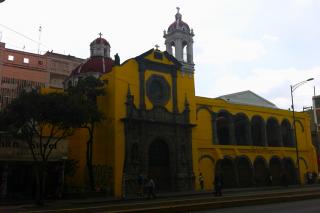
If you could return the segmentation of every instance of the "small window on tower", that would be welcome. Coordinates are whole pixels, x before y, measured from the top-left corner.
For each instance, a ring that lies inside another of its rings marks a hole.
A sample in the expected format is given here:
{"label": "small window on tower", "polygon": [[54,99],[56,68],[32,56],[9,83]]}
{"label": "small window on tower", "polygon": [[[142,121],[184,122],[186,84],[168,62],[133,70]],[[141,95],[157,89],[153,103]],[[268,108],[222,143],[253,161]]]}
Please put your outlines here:
{"label": "small window on tower", "polygon": [[13,55],[9,55],[8,58],[9,61],[14,61],[14,56]]}
{"label": "small window on tower", "polygon": [[39,65],[43,65],[43,62],[39,60],[38,63]]}
{"label": "small window on tower", "polygon": [[24,63],[28,64],[29,62],[29,58],[24,58],[23,61]]}

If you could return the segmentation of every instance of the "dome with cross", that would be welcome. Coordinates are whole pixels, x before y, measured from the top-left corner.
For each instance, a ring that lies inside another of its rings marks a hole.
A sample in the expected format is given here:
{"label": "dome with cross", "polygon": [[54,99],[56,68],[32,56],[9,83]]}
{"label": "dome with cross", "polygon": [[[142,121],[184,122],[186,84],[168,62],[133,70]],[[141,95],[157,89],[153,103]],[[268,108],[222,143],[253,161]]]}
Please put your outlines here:
{"label": "dome with cross", "polygon": [[110,45],[108,41],[106,39],[102,38],[102,33],[99,33],[99,37],[95,39],[95,40],[90,43],[90,53],[91,57],[97,56],[108,57],[109,59],[110,55]]}
{"label": "dome with cross", "polygon": [[182,21],[182,16],[179,11],[180,9],[181,8],[177,7],[177,14],[175,16],[175,20],[176,18],[175,22],[172,23],[169,27],[167,31],[168,33],[169,34],[177,30],[180,30],[181,31],[190,33],[190,29],[188,24]]}
{"label": "dome with cross", "polygon": [[99,37],[90,43],[90,58],[89,58],[83,63],[76,67],[71,73],[71,74],[65,82],[65,88],[69,87],[69,84],[74,85],[75,85],[79,78],[82,78],[90,75],[98,78],[99,77],[105,73],[107,73],[111,71],[113,66],[114,66],[114,60],[110,58],[110,45],[106,39],[102,38],[102,34],[100,33],[99,32]]}

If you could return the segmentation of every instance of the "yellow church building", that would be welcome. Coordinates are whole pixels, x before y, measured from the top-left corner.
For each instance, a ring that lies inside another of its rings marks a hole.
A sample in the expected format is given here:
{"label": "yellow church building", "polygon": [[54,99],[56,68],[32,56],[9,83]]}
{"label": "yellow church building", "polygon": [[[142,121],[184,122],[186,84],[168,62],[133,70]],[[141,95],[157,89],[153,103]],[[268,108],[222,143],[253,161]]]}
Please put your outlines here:
{"label": "yellow church building", "polygon": [[[152,49],[134,58],[129,59],[121,64],[117,55],[114,60],[110,58],[110,43],[100,36],[90,44],[91,57],[75,69],[66,81],[66,86],[76,84],[79,79],[89,75],[98,77],[105,82],[105,96],[98,97],[98,103],[106,118],[96,129],[93,147],[93,160],[97,187],[109,189],[115,197],[120,197],[124,194],[137,193],[137,178],[140,174],[154,178],[159,192],[200,190],[199,175],[203,174],[205,190],[213,189],[214,175],[221,172],[225,187],[252,187],[268,185],[268,177],[272,176],[272,185],[280,184],[282,175],[286,174],[289,184],[296,184],[299,179],[304,183],[306,172],[318,172],[316,153],[311,141],[310,120],[306,113],[296,113],[296,127],[298,150],[297,154],[291,111],[279,109],[270,102],[250,91],[245,91],[214,98],[196,97],[194,82],[193,41],[194,31],[183,21],[179,9],[174,21],[164,33],[166,51],[162,52],[158,48]],[[79,160],[79,167],[75,176],[68,180],[68,184],[77,187],[84,187],[87,180],[85,157],[86,151],[86,131],[80,130],[69,140],[69,159]],[[297,156],[299,155],[300,171],[297,173]]]}

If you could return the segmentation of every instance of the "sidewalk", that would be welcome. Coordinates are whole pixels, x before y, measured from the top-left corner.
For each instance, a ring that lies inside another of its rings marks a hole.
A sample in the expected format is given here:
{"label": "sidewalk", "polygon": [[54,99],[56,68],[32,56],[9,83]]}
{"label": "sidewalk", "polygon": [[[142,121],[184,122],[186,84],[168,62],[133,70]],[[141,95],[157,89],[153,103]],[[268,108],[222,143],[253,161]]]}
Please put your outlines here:
{"label": "sidewalk", "polygon": [[[320,192],[320,184],[315,184],[313,185],[309,185],[299,186],[297,185],[286,187],[277,186],[273,187],[249,188],[243,188],[225,189],[223,192],[223,198],[229,198],[223,200],[227,200],[233,198],[239,198],[249,196],[261,196],[265,194],[273,194],[277,197],[277,194],[290,193],[298,194],[299,193],[308,192],[312,193],[314,191]],[[49,200],[45,202],[45,207],[38,209],[59,208],[65,208],[78,206],[82,205],[107,204],[128,204],[133,203],[138,201],[142,201],[146,203],[150,202],[155,200],[148,200],[145,198],[132,197],[128,197],[125,199],[117,199],[113,197],[90,197],[86,198],[75,199],[53,200]],[[213,191],[211,190],[209,191],[197,191],[183,192],[161,193],[157,194],[157,201],[166,200],[172,200],[180,198],[204,197],[209,197],[214,200]],[[0,212],[24,212],[29,211],[32,209],[36,209],[32,201],[23,203],[19,202],[8,203],[5,205],[0,205]]]}

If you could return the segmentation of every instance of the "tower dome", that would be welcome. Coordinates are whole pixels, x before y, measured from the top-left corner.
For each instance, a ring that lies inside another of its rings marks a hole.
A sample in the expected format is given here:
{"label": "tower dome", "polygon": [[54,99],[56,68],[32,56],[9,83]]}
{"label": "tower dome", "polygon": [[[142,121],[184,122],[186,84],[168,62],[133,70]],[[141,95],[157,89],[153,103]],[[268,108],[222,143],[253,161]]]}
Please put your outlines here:
{"label": "tower dome", "polygon": [[109,42],[105,39],[101,37],[102,33],[99,33],[99,37],[94,40],[90,43],[90,58],[89,58],[84,62],[75,68],[71,73],[69,77],[65,80],[64,84],[65,88],[76,85],[79,80],[88,76],[93,76],[97,78],[104,74],[112,71],[112,68],[115,64],[114,60],[110,58],[110,46]]}
{"label": "tower dome", "polygon": [[174,22],[168,27],[168,31],[167,29],[168,34],[172,33],[177,30],[179,30],[190,33],[190,29],[188,24],[182,21],[182,16],[179,11],[180,9],[181,8],[177,7],[177,14],[175,16],[175,22]]}
{"label": "tower dome", "polygon": [[194,72],[193,53],[193,38],[194,34],[192,29],[190,29],[189,25],[186,23],[182,21],[182,16],[179,11],[180,9],[181,8],[177,7],[177,12],[175,16],[175,20],[168,28],[167,33],[165,30],[164,33],[165,43],[167,52],[175,57],[182,65],[182,71],[192,73]]}
{"label": "tower dome", "polygon": [[99,56],[106,57],[110,58],[110,46],[109,42],[105,39],[101,37],[103,35],[100,32],[99,35],[100,37],[96,38],[95,40],[90,43],[90,53],[91,57],[95,56]]}

